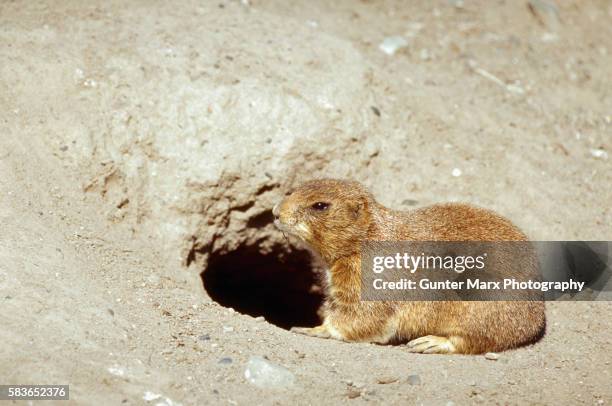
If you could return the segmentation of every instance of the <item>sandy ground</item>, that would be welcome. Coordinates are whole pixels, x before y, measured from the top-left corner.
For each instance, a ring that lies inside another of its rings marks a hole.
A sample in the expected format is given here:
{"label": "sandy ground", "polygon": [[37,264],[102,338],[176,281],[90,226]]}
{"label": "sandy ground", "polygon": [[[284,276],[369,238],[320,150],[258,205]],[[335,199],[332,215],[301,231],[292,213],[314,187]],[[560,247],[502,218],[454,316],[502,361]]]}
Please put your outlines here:
{"label": "sandy ground", "polygon": [[[547,304],[548,329],[544,340],[533,346],[503,353],[497,362],[478,356],[445,356],[409,354],[404,348],[338,342],[298,336],[270,323],[219,305],[204,291],[196,268],[166,261],[157,238],[134,228],[131,222],[109,220],[105,197],[82,190],[94,169],[67,159],[55,145],[56,136],[38,124],[74,110],[74,99],[41,108],[35,98],[39,87],[54,87],[37,76],[24,83],[24,78],[37,68],[24,63],[15,82],[12,67],[0,67],[0,307],[2,312],[0,383],[70,383],[72,404],[443,404],[612,404],[611,302]],[[530,12],[525,2],[438,2],[407,5],[397,2],[299,2],[252,1],[248,4],[222,1],[210,8],[216,13],[234,13],[238,22],[253,12],[309,26],[350,43],[376,72],[369,84],[375,96],[377,125],[369,136],[377,142],[371,161],[351,174],[369,185],[383,203],[396,207],[427,204],[447,200],[463,200],[491,207],[513,219],[534,239],[610,240],[612,219],[612,139],[612,5],[609,1],[563,2],[556,17],[545,11]],[[255,354],[288,368],[296,377],[295,387],[278,391],[254,387],[243,378],[246,362]],[[0,19],[9,26],[33,27],[59,19],[45,3],[0,3]],[[409,46],[388,57],[377,48],[381,41],[392,34],[407,37]],[[5,41],[0,46],[9,56],[21,54]],[[62,13],[86,14],[77,2]]]}

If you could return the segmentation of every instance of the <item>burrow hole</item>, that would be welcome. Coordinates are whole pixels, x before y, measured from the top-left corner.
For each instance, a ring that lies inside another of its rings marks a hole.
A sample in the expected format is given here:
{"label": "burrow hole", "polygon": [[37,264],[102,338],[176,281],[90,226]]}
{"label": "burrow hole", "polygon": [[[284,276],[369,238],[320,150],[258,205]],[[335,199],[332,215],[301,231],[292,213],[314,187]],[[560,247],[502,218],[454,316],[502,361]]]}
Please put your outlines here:
{"label": "burrow hole", "polygon": [[241,313],[255,317],[262,316],[269,322],[287,330],[293,326],[310,327],[320,324],[320,310],[323,299],[321,286],[315,264],[310,253],[306,250],[294,249],[288,252],[285,247],[277,247],[267,254],[262,254],[257,246],[242,246],[235,250],[227,253],[217,253],[210,256],[208,266],[200,275],[205,289],[212,299],[223,306],[232,308]]}

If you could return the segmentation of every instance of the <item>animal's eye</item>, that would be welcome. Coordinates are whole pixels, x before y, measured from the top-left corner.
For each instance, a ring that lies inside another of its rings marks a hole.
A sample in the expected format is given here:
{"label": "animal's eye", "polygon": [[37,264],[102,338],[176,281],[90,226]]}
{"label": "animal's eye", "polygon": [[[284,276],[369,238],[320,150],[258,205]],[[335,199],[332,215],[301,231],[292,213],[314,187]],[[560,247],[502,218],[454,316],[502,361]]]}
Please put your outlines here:
{"label": "animal's eye", "polygon": [[316,202],[310,207],[313,209],[319,211],[323,211],[327,209],[330,205],[329,203],[323,202]]}

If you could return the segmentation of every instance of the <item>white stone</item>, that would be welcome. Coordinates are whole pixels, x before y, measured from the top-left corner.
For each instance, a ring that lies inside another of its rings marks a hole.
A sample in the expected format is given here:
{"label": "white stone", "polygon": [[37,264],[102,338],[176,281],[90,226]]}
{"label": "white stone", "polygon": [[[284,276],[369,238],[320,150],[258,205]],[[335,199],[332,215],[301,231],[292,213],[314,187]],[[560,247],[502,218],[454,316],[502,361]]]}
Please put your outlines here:
{"label": "white stone", "polygon": [[244,375],[248,382],[258,387],[266,389],[283,389],[291,387],[294,385],[295,379],[293,373],[284,367],[273,363],[259,356],[252,356],[249,360]]}
{"label": "white stone", "polygon": [[392,55],[396,53],[400,49],[408,46],[408,41],[404,37],[400,36],[392,36],[384,39],[382,43],[379,45],[379,49],[388,55]]}
{"label": "white stone", "polygon": [[593,157],[600,159],[608,159],[608,154],[605,150],[601,149],[591,149],[590,152]]}

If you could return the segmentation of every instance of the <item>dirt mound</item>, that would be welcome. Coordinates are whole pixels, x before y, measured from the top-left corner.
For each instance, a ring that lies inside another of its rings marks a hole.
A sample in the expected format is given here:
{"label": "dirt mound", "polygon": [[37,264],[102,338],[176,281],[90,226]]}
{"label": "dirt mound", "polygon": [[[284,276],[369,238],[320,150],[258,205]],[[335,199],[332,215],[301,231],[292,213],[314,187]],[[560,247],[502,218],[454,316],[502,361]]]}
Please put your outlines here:
{"label": "dirt mound", "polygon": [[[70,383],[72,401],[87,404],[125,403],[206,404],[387,402],[391,403],[609,403],[610,361],[603,350],[610,346],[610,303],[548,303],[548,335],[535,346],[505,353],[496,361],[466,356],[446,357],[411,355],[402,348],[342,343],[292,335],[286,327],[315,324],[321,297],[311,259],[302,246],[290,244],[271,224],[271,206],[300,181],[314,176],[349,177],[364,182],[385,205],[402,209],[442,201],[462,200],[490,207],[513,219],[534,239],[609,239],[612,193],[610,163],[610,64],[611,10],[600,2],[563,3],[553,8],[513,3],[493,5],[486,2],[395,3],[391,2],[289,3],[252,1],[159,3],[66,1],[30,3],[2,2],[0,9],[0,303],[3,310],[1,383]],[[293,388],[279,391],[252,385],[243,376],[252,356],[264,356],[296,377]],[[379,44],[391,36],[402,36],[405,46],[392,55],[380,51]]]}

